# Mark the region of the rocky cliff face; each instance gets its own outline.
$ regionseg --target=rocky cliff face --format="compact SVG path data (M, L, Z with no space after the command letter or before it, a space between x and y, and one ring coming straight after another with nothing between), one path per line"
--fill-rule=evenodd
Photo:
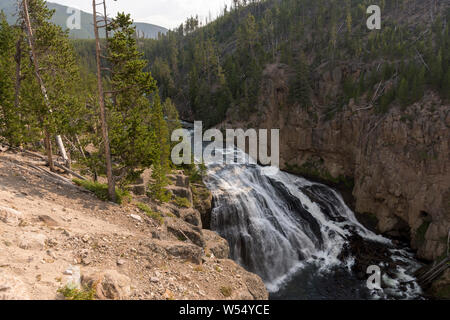
M355 105L353 101L332 115L322 107L303 108L288 104L287 72L283 65L275 64L266 67L258 110L248 121L242 123L231 110L221 127L264 128L280 128L280 161L282 169L299 174L318 178L335 183L341 182L352 188L355 201L355 211L377 218L378 230L385 234L410 240L412 247L418 250L418 257L431 261L443 255L447 247L447 237L450 226L450 106L429 92L422 101L403 110L399 107L393 107L385 114L376 114L374 108ZM339 68L318 78L320 90L324 95L336 92L335 84L341 80L343 70Z

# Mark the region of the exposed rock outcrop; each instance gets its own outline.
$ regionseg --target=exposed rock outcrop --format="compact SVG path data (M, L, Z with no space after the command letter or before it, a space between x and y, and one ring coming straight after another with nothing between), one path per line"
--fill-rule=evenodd
M318 178L331 182L343 182L353 187L353 195L356 201L354 209L359 213L376 215L378 219L378 230L385 234L409 239L412 247L417 249L420 258L434 260L443 254L447 246L447 236L450 226L450 107L430 92L419 102L403 110L399 107L394 107L384 114L376 114L373 108L360 108L352 101L331 117L318 106L307 108L288 105L288 75L283 65L269 65L265 70L258 110L248 121L242 122L233 115L233 110L229 111L228 118L220 127L228 127L280 129L280 161L282 169L305 176ZM324 92L330 89L337 81L330 74L330 79L317 79L322 83Z
M207 187L203 184L196 183L198 184L192 184L191 186L193 197L193 204L194 208L200 212L203 228L208 229L210 228L211 220L212 200L213 202L212 193L206 188Z
M440 299L450 299L450 269L447 269L445 273L436 281L432 284L431 290L430 290L434 296Z
M165 248L168 254L177 257L190 261L196 264L200 264L202 262L202 258L204 254L204 253L203 249L198 246L192 244L186 243L178 243L174 244L168 245Z
M129 299L131 291L130 285L131 281L130 278L113 270L106 270L106 271L89 275L83 276L81 281L84 286L95 289L95 293L96 299L105 300L125 300Z
M216 232L208 230L203 230L203 234L206 242L206 250L207 254L209 253L213 254L215 258L222 259L228 259L230 255L230 250L228 242L217 234Z

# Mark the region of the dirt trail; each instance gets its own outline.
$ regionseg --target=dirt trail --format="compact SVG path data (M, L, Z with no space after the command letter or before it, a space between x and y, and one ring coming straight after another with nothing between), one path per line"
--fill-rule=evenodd
M71 184L59 182L35 167L45 169L40 162L27 155L9 152L0 152L0 299L64 299L57 291L73 278L78 267L83 277L95 276L106 271L118 278L112 280L117 286L116 294L104 294L108 297L122 299L267 299L267 293L260 278L247 272L231 260L216 258L209 250L181 240L168 231L167 225L178 226L183 230L190 227L182 219L166 217L162 226L144 214L132 204L122 206L98 200L93 194ZM208 246L223 245L223 239L209 231L199 231Z

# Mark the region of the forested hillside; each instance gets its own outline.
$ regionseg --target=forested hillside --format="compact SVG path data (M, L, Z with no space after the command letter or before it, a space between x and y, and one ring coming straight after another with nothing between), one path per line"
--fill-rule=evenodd
M262 75L268 65L276 63L287 71L289 86L289 103L312 107L311 111L330 117L353 99L360 103L367 102L375 104L380 113L386 112L392 104L410 105L422 97L426 89L433 89L444 98L450 98L450 45L449 24L450 10L448 2L431 0L425 1L414 0L378 1L356 0L269 0L265 1L235 1L234 8L225 8L221 17L204 27L199 28L199 21L193 18L177 29L169 32L158 41L141 41L140 45L151 65L152 74L159 83L162 98L171 97L185 116L204 120L209 126L223 121L229 109L233 109L234 117L239 119L255 112L264 97L260 92ZM370 4L379 4L382 10L382 30L369 30L366 25L367 18L366 9ZM327 73L337 79L337 85L331 88L318 77Z
M172 99L184 118L204 121L205 126L256 128L280 128L280 160L282 169L304 176L347 186L354 198L355 211L374 218L380 232L409 241L421 258L432 260L442 256L446 249L446 238L449 226L449 201L448 132L450 125L449 103L450 95L450 5L449 1L419 0L371 1L363 0L267 0L263 1L235 1L233 8L226 8L218 19L203 27L195 17L156 41L139 40L139 44L150 64L150 70L158 83L161 97ZM381 30L368 30L366 23L369 16L365 10L375 3L381 7ZM87 46L78 52L87 52Z
M81 11L80 16L81 19L80 24L81 29L73 29L68 32L71 39L94 39L93 18L91 13ZM72 10L68 12L69 7L55 3L47 2L47 7L55 12L52 17L51 21L65 30L67 27L67 19L73 14ZM159 26L147 23L134 23L140 33L140 34L147 38L157 39L159 33L164 33L168 30ZM16 12L17 6L17 0L2 0L0 4L0 11L3 10L6 15L7 19L10 24L14 24L18 17Z

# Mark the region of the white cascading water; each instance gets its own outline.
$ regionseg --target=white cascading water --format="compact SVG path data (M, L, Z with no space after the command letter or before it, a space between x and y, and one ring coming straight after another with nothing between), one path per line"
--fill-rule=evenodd
M214 206L211 219L211 228L229 241L232 258L248 270L261 276L270 292L278 292L297 273L308 265L317 265L316 272L327 272L337 266L347 270L351 267L352 260L341 262L338 258L351 232L355 232L365 239L392 245L391 241L368 230L357 221L353 212L348 208L339 194L330 188L281 171L273 175L267 175L267 168L250 164L234 164L206 163L207 169L206 185L214 195ZM371 293L374 298L419 298L422 291L405 269L399 268L396 273L397 277L393 278L383 275L383 282L388 286L383 290L376 290ZM394 259L406 259L417 269L418 265L413 261L410 254L402 250L391 250ZM237 149L215 150L224 154L232 152L236 158L248 160L248 155ZM397 291L398 284L403 281L410 283L407 290Z

